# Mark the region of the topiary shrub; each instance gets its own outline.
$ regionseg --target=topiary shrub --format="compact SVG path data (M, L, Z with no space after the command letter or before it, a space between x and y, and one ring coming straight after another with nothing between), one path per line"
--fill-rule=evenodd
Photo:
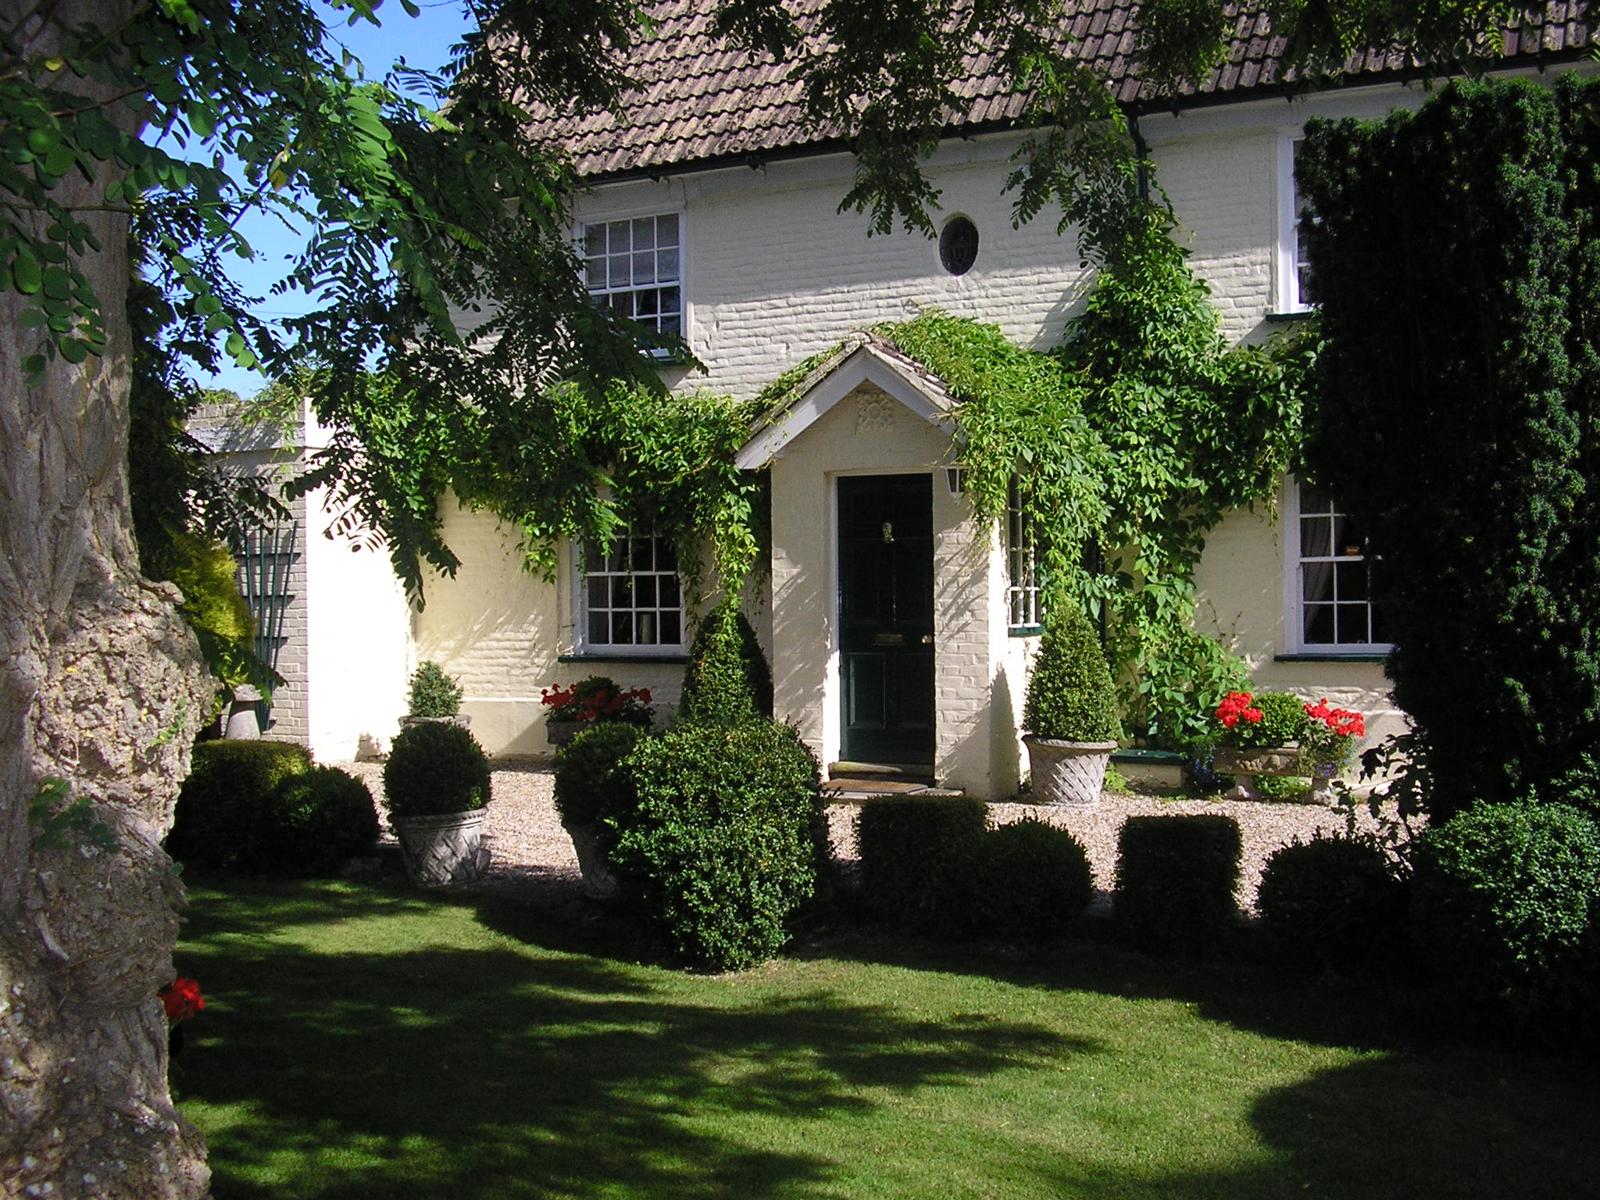
M870 909L902 928L929 933L961 934L973 928L978 920L974 904L977 881L977 860L987 827L986 805L974 799L909 795L880 797L866 802L859 811L856 824L863 894Z
M982 927L997 934L1031 940L1042 940L1063 935L1088 907L1093 897L1092 872L1085 847L1069 832L1030 818L988 831L982 836L977 857L976 899Z
M265 825L261 817L269 810L274 792L285 778L310 772L313 760L303 746L282 742L250 740L218 740L196 745L189 775L182 785L166 847L173 856L185 862L216 866L250 868L260 857Z
M382 773L391 822L409 817L470 812L486 805L490 798L490 771L487 758L474 736L466 729L448 723L428 723L407 727L395 738Z
M773 710L773 685L770 670L753 629L738 608L726 603L702 620L690 651L690 663L686 670L679 712L685 719L709 723L733 724L759 716L771 718Z
M1120 830L1114 897L1115 918L1124 935L1137 947L1150 953L1175 953L1199 956L1216 949L1234 927L1238 916L1235 892L1239 881L1242 840L1237 821L1220 815L1129 817Z
M1022 727L1035 736L1056 740L1093 743L1115 741L1123 733L1117 713L1115 693L1106 660L1087 616L1076 607L1062 604L1052 608L1028 679Z
M1441 979L1467 1000L1511 1019L1523 1032L1557 1039L1578 1024L1591 1024L1598 1003L1596 945L1600 915L1600 831L1587 815L1567 805L1506 804L1476 806L1422 835L1414 859L1412 915L1415 940L1424 958Z
M1285 692L1265 692L1253 697L1252 706L1262 715L1258 722L1241 721L1230 730L1229 742L1243 749L1282 747L1298 743L1305 737L1309 722L1304 703L1295 695Z
M255 859L246 865L252 869L285 874L322 875L334 873L349 860L373 849L379 834L379 819L373 797L364 782L337 768L314 766L306 773L289 775L280 781L263 813L263 825Z
M813 893L817 881L819 834L823 819L819 765L793 728L771 721L749 721L735 727L685 723L660 736L641 740L621 764L636 802L622 814L611 860L628 902L688 961L716 970L742 969L773 957L787 940L786 921Z
M620 764L645 734L638 726L619 723L602 723L585 730L559 752L555 760L554 783L554 804L565 826L600 826L598 831L607 843L614 839L614 831L606 822L617 818L633 804L633 796L628 775L619 769Z
M1402 923L1404 891L1391 871L1387 857L1377 845L1349 838L1319 835L1308 842L1294 842L1275 851L1267 860L1257 894L1257 907L1265 927L1283 958L1302 965L1349 973L1370 964L1378 950L1392 942Z
M437 718L450 718L458 715L463 694L462 685L436 662L428 661L419 665L410 678L409 688L408 711L410 716Z

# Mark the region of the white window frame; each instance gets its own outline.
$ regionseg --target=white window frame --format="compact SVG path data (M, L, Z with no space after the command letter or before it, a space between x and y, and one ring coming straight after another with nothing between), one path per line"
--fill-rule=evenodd
M605 568L595 573L587 569L588 553L582 543L573 545L573 641L575 654L581 657L676 657L686 653L687 618L682 575L676 564L671 571L654 569L655 555L665 539L658 533L649 534L653 543L652 568L645 570L618 570L617 554L628 554L632 542L640 540L623 527L614 535L611 553L602 560ZM653 614L658 622L662 612L677 611L678 639L672 642L630 642L594 641L589 634L591 579L614 580L625 576L631 578L635 589L643 577L650 578L656 591L656 602L625 607L613 603L611 584L607 585L608 601L603 610L609 612L631 611L636 622L641 614ZM670 576L677 594L676 607L660 601L662 581Z
M1276 242L1274 311L1285 314L1311 312L1315 306L1302 298L1300 283L1300 239L1298 233L1298 198L1294 175L1295 149L1304 139L1302 130L1296 129L1279 136L1277 157L1277 237Z
M690 325L690 308L688 293L689 233L686 212L680 206L611 212L597 211L576 222L574 233L574 245L582 267L585 287L596 301L603 303L606 297L616 295L632 295L644 290L659 290L662 284L636 285L631 282L625 286L612 286L609 277L605 287L593 287L590 275L590 256L587 252L590 231L595 227L619 225L648 219L657 222L662 218L673 217L677 222L677 240L678 262L676 284L678 292L678 336L688 345ZM635 317L642 324L659 332L661 314L657 312L655 323ZM664 348L653 351L656 356L663 357L671 353ZM607 260L614 257L608 245Z
M1014 478L1009 486L1004 533L1004 553L1006 573L1006 611L1008 633L1023 636L1040 632L1044 616L1036 522L1023 507L1017 482Z
M1302 553L1300 482L1292 476L1285 476L1282 506L1285 555L1285 602L1286 644L1290 653L1331 657L1383 655L1393 650L1392 642L1333 643L1307 642L1304 633L1304 599L1301 567L1307 562L1325 562L1336 565L1367 561L1367 555L1351 556L1332 553L1339 548L1330 544L1328 554L1307 558ZM1366 601L1370 631L1372 601L1370 591Z

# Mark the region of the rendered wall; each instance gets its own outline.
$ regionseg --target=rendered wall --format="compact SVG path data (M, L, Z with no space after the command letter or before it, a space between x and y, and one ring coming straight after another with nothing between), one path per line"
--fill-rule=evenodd
M574 659L573 603L570 556L564 555L559 579L553 584L524 569L515 533L486 514L471 512L447 497L441 502L445 539L463 562L454 579L432 577L427 582L425 607L415 615L415 661L435 660L461 680L464 690L463 711L471 716L474 733L491 755L549 755L540 690L557 684L569 685L588 675L603 674L625 687L649 687L661 722L677 704L682 682L682 656L658 662L623 661L601 656Z

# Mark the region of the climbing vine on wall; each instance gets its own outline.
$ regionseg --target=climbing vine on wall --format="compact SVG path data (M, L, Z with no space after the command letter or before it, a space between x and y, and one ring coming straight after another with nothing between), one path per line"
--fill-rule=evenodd
M1012 346L997 328L934 312L874 331L935 373L964 401L956 413L971 498L980 521L1002 520L1012 479L1035 523L1052 599L1076 602L1105 619L1109 654L1121 686L1124 716L1162 745L1182 745L1196 739L1216 698L1243 682L1243 665L1216 640L1196 631L1195 572L1209 532L1228 510L1270 501L1298 445L1302 389L1299 356L1293 347L1229 347L1205 288L1170 235L1165 206L1152 204L1135 246L1103 266L1085 312L1070 325L1064 345L1049 354Z

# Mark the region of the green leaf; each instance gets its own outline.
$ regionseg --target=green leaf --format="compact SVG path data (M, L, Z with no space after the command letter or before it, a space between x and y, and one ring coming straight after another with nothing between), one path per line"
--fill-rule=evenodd
M15 289L22 294L31 295L38 292L42 281L40 264L29 248L24 245L18 247L12 266Z
M87 349L83 342L72 338L60 340L58 347L61 356L70 363L75 364L82 363L87 356Z

